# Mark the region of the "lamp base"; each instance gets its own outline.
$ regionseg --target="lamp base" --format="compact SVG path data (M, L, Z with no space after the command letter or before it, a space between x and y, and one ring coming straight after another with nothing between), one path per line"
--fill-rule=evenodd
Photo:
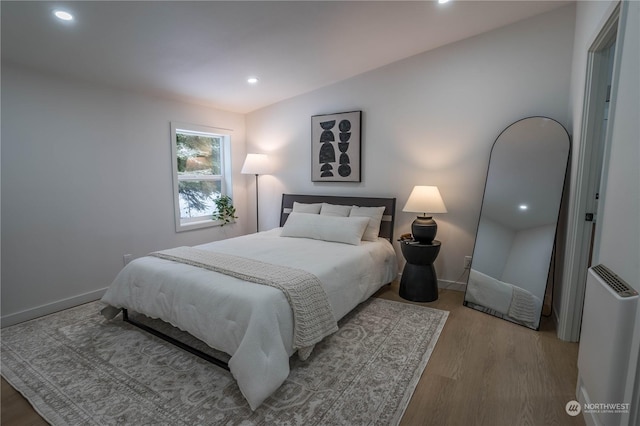
M430 217L422 216L418 216L413 222L411 227L413 236L414 239L422 244L432 244L437 232L437 223Z

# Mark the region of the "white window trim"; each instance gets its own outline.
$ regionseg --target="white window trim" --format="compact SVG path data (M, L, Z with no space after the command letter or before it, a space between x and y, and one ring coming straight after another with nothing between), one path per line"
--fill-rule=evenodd
M186 219L181 219L180 214L180 208L178 188L179 188L179 180L199 180L222 181L221 190L222 195L227 195L232 198L231 147L231 136L232 130L177 122L171 122L171 156L173 183L174 213L176 232L182 232L216 226L221 226L224 222L219 220L207 219L206 216ZM196 134L220 136L223 140L221 148L221 163L222 175L189 175L178 178L177 152L176 135L178 131L186 132Z

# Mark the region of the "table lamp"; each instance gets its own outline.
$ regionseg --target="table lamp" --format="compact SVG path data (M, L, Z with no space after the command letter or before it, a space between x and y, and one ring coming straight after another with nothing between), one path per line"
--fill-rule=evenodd
M422 213L422 216L418 216L413 222L411 228L414 239L422 244L431 244L436 236L437 230L437 224L430 215L438 213L448 213L437 186L415 186L412 191L403 209L404 212Z

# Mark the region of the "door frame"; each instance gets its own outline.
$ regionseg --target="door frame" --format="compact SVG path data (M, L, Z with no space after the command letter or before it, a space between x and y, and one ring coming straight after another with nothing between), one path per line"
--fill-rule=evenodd
M557 335L562 340L574 342L579 341L592 233L592 223L584 220L587 212L594 212L596 207L595 192L600 193L599 204L603 206L606 195L602 190L606 185L607 171L609 162L617 89L622 42L620 30L621 4L613 3L588 50L585 89L577 155L575 188L572 197L566 239L567 245L563 270L563 284L560 310L558 314ZM608 118L602 155L598 149L597 137L601 139L603 132L604 102L609 81L608 72L609 61L608 50L614 42L616 43L611 84ZM600 227L596 226L593 242L594 263L597 263L600 241Z

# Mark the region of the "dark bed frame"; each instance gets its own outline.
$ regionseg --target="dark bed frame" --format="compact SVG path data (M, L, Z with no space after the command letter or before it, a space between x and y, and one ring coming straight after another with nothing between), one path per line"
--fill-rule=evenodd
M283 194L282 198L281 209L280 226L283 226L292 210L294 202L305 203L325 203L341 205L354 205L362 207L385 207L381 224L379 236L387 239L393 243L393 232L395 220L395 216L396 198L357 197L335 196L305 195ZM128 310L123 308L122 312L124 321L145 331L222 368L229 371L228 363L168 335L158 330L140 322L132 318L129 314Z

